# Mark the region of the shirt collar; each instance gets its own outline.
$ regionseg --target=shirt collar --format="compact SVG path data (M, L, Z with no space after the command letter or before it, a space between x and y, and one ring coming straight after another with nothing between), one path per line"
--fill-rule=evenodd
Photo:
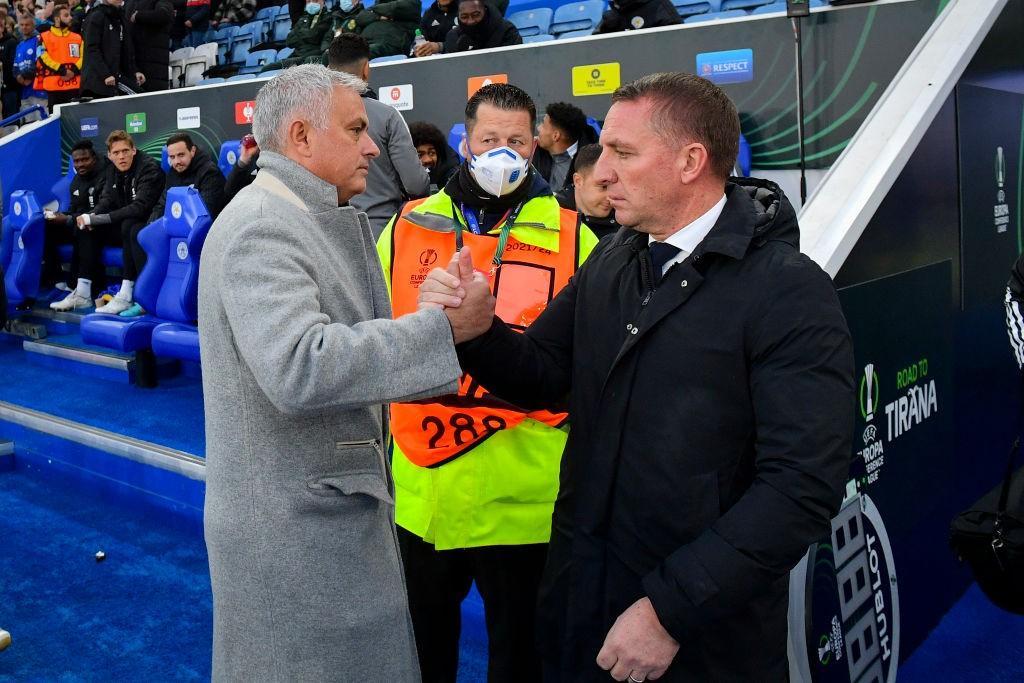
M667 238L664 242L678 248L687 255L693 253L717 222L726 204L726 197L724 192L718 202L702 215ZM649 236L648 243L655 242L654 238Z

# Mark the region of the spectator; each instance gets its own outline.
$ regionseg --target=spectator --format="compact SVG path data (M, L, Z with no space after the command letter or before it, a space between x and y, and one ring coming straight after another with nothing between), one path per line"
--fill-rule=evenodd
M556 192L563 190L572 182L573 162L580 142L587 144L596 141L596 134L587 122L586 115L576 106L561 101L547 105L545 115L538 127L538 150L533 160L533 164Z
M184 26L188 32L200 33L204 33L210 28L211 8L211 0L185 0L184 21Z
M145 154L138 154L132 137L125 130L115 130L106 138L108 157L113 165L108 171L103 193L93 210L78 217L76 221L79 228L113 224L115 235L119 232L121 237L124 278L120 290L110 302L97 309L98 313L139 315L142 309L133 305L133 290L135 281L145 264L146 255L139 243L137 237L160 198L164 183L164 175L158 163Z
M253 18L256 11L256 0L223 0L219 8L217 8L213 15L213 19L209 22L211 28L217 28L223 25L231 24L238 25L246 23Z
M81 86L81 71L83 51L82 37L70 30L71 20L71 13L67 5L57 5L53 14L54 25L46 32L39 36L39 45L37 52L35 87L47 93L49 107L51 112L56 105L69 102L79 95Z
M597 144L590 144L580 148L575 158L575 171L572 177L572 183L565 189L555 194L562 208L578 211L582 216L582 221L600 238L618 231L620 226L615 218L609 197L607 183L597 178L593 172L593 168L601 154L601 146Z
M293 25L286 39L286 46L295 49L289 60L295 63L302 63L311 57L320 57L323 53L322 44L331 26L331 13L327 9L324 0L309 0L306 5L304 13Z
M126 29L122 7L124 0L98 0L90 8L83 22L83 36L85 51L82 72L82 94L98 98L117 96L117 81L140 87L145 83L145 76L136 66L133 42L126 39Z
M368 134L381 152L370 163L364 192L351 198L350 204L359 211L365 212L375 239L379 236L387 222L396 214L405 200L426 195L429 188L429 174L420 163L406 123L397 109L377 101L369 87L363 93L362 97L368 120ZM343 33L332 42L328 55L329 67L333 70L348 73L367 81L369 77L370 44L361 36Z
M415 47L414 57L423 57L438 53L442 51L445 39L450 31L457 26L458 11L457 0L435 0L424 13L420 23L420 31L427 42Z
M410 132L420 163L428 170L430 181L430 194L435 193L444 186L454 173L458 170L459 162L457 155L449 146L441 130L432 124L425 122L415 122L410 125Z
M386 2L379 2L367 10L360 1L350 5L351 0L342 0L339 4L340 14L336 15L331 31L324 38L323 51L328 52L332 40L343 33L356 33L366 39L370 46L370 59L398 54L408 54L414 33L419 25L421 4L416 0L393 0Z
M188 5L188 0L170 0L172 5L174 16L170 30L170 48L172 52L184 46L185 39L188 37L192 29L190 21L187 16L190 9ZM197 29L197 33L201 33L206 30L205 26L208 26L208 18L202 29ZM208 0L203 6L208 13L209 11ZM189 25L185 24L189 21Z
M35 22L30 14L22 14L19 18L19 27L22 39L16 47L13 67L16 82L22 86L20 96L20 112L37 105L46 106L47 98L46 92L35 88L36 65L39 40L35 28ZM23 118L22 123L40 120L41 116L37 111Z
M70 185L70 202L68 214L57 213L46 220L46 251L44 257L44 280L55 281L62 277L59 258L57 258L54 238L65 232L73 233L71 241L74 246L74 254L72 258L71 281L75 288L64 298L50 304L50 308L59 311L79 310L92 307L93 301L104 287L105 273L102 257L103 247L117 239L106 226L86 226L78 229L77 216L93 212L103 192L107 178L106 163L96 153L91 140L81 140L72 147L71 158L76 173Z
M594 34L608 33L663 26L681 24L682 20L677 11L670 0L612 0L610 7L604 14Z
M132 37L137 69L145 75L144 91L151 92L166 90L169 86L169 61L171 28L174 18L174 10L171 0L128 0L125 13L132 25L129 33Z
M236 164L227 177L224 190L224 199L225 205L231 201L239 191L253 182L259 170L257 164L260 152L259 146L253 141L253 146L247 146L243 143Z
M5 119L18 111L21 87L15 75L14 64L18 41L15 36L13 18L9 17L0 22L0 119ZM0 136L4 131L0 129Z
M502 17L500 13L483 0L459 0L458 11L458 26L449 32L443 47L443 53L453 53L512 45L522 44L522 38L514 25Z
M190 186L198 190L211 219L216 219L224 205L224 179L218 167L204 150L197 147L188 133L177 132L166 140L168 158L171 168L166 177L164 191L149 217L149 224L164 215L167 193L170 188Z
M87 9L84 0L69 0L68 6L71 13L71 31L75 33L81 34L82 30L82 25Z

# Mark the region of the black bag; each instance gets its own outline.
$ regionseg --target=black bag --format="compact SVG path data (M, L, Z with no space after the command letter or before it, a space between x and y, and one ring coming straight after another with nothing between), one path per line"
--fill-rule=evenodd
M1021 444L1018 436L1011 449L1004 480L975 503L972 508L959 514L951 524L950 545L960 560L968 563L980 588L993 603L1005 610L1018 614L1024 614L1024 468L1014 473L1013 466Z

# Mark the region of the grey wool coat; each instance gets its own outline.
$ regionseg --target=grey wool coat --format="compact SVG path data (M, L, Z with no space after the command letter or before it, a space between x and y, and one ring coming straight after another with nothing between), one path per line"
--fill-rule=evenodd
M200 261L199 316L207 443L205 527L214 601L213 680L218 681L420 681L416 654L393 518L393 484L384 450L388 430L385 404L453 392L461 372L443 312L423 311L392 321L387 291L365 214L337 205L336 189L280 154L263 151L256 180L237 195L213 224Z

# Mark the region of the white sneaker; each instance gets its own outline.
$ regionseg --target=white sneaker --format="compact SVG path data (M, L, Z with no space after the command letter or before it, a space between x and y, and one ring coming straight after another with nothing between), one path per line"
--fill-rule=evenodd
M106 304L96 309L96 313L117 315L131 307L133 302L115 297Z
M88 308L92 307L93 303L90 299L80 296L74 291L61 300L50 304L50 308L55 311L70 311Z

